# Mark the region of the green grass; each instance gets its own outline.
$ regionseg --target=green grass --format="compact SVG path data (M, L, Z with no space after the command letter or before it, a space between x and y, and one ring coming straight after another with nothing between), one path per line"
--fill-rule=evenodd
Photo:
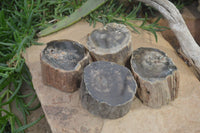
M29 47L34 44L36 45L40 44L36 42L36 33L42 29L48 26L48 21L53 20L58 20L64 16L70 14L81 5L81 2L63 0L27 0L1 0L0 7L0 71L0 133L6 132L10 127L12 133L20 132L24 132L24 130L34 124L44 116L39 117L38 120L28 124L26 116L30 114L30 111L37 109L39 105L32 107L32 103L36 100L36 95L33 90L33 92L24 96L20 90L24 82L29 85L32 90L33 88L30 72L25 64L25 61L21 53L25 52L25 48ZM15 104L17 108L22 114L25 119L21 122L18 117L18 116L13 113L12 112L11 104ZM31 97L31 101L25 102L25 97Z
M37 97L34 91L31 76L28 68L22 55L26 48L32 45L40 45L40 43L37 43L37 38L36 34L40 31L70 15L83 4L87 0L1 0L0 5L0 133L13 132L11 133L23 132L27 128L33 125L45 116L42 116L35 121L31 123L27 123L27 116L31 113L29 112L37 109L40 105L32 106L32 105L36 98ZM146 23L148 19L147 15L143 18L138 17L141 11L141 4L137 4L134 6L132 6L130 11L126 11L127 7L121 4L116 0L110 0L103 5L99 7L94 11L89 13L86 17L82 18L89 22L93 27L98 22L105 24L113 22L121 23L131 27L135 32L140 33L136 28L141 28L148 31L152 32L157 40L156 32L160 31L165 29L165 27L160 27L157 23L159 19L151 24ZM22 114L24 118L23 121L20 121L17 115L13 113L11 105L15 104L17 108ZM21 90L22 86L24 83L28 84L33 91L29 94L23 94ZM133 23L136 20L140 20L144 22L140 26ZM31 97L30 101L25 102L26 97Z
M83 4L80 8L76 10L70 15L69 16L64 18L55 24L52 25L38 33L38 36L45 36L60 30L69 26L73 24L82 18L85 18L89 23L94 25L95 26L97 21L103 23L104 25L108 23L115 22L124 24L130 27L135 31L138 33L140 32L134 27L142 28L141 29L147 30L154 34L156 40L157 42L157 37L156 33L157 31L161 31L166 29L168 28L160 26L156 23L158 23L159 19L155 21L155 22L151 24L147 24L148 16L146 12L144 18L138 18L138 14L140 14L142 7L140 2L137 4L133 5L129 7L128 8L132 10L128 11L126 6L119 2L120 1L114 0L109 1L107 0L89 0ZM137 24L133 22L137 20L143 21L142 25L137 25Z

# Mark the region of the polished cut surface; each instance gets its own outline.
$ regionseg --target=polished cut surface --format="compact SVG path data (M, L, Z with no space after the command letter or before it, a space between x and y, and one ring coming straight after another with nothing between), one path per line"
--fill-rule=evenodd
M106 29L94 30L91 34L91 39L93 40L94 44L98 46L98 47L105 48L110 48L115 47L122 44L125 38L127 37L128 31L122 32L122 30L120 28L116 27L114 28L110 26L107 26Z
M105 27L98 29L94 30L90 35L88 39L88 43L87 44L90 50L91 49L95 47L96 51L97 52L104 49L104 50L108 49L118 51L121 49L116 49L116 47L121 47L121 48L125 46L129 43L130 38L131 38L129 30L127 29L125 25L114 23L110 23L105 26ZM108 51L107 51L108 53L110 52Z
M83 46L76 42L67 40L62 40L60 41L52 41L48 43L47 42L47 47L43 50L42 59L46 60L49 63L55 67L58 68L66 70L70 70L74 69L79 61L84 58L85 53L85 49Z
M141 77L150 79L155 78L164 78L170 74L172 74L173 71L177 70L176 66L173 63L170 58L166 57L168 56L163 52L157 49L153 48L140 48L136 50L133 53L131 61L131 64L135 72L139 74Z
M130 71L126 68L121 66L114 63L106 62L102 61L98 61L93 63L84 69L84 80L90 94L94 94L92 96L99 101L107 103L113 106L116 106L120 104L124 104L125 102L130 100L133 99L134 95L136 91L136 84L132 75Z

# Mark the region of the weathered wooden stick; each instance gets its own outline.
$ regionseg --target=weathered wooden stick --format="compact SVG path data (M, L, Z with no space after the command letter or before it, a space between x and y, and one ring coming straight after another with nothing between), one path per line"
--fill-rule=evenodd
M187 59L192 65L195 69L197 72L199 76L200 74L200 48L196 42L195 41L187 27L180 13L174 4L173 4L168 0L137 0L143 2L149 6L151 6L158 10L168 21L171 29L175 34L180 44L181 50Z
M156 108L160 107L167 104L171 101L175 99L177 97L179 84L179 75L176 67L173 63L169 57L167 57L165 53L157 49L151 48L139 48L133 52L130 63L132 71L137 81L138 85L138 90L137 92L139 97L143 103L151 107Z

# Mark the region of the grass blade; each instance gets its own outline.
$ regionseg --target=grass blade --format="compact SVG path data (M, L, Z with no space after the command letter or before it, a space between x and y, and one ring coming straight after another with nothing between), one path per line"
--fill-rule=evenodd
M13 46L15 44L10 43L0 42L0 45L9 46Z
M15 130L15 133L18 133L25 130L26 129L32 126L38 122L43 118L44 118L44 115L41 116L35 121L26 125L22 126Z
M7 124L2 124L1 127L0 133L3 133L5 129L6 125Z
M65 18L57 23L45 29L40 32L39 32L38 36L41 37L41 36L45 36L54 32L58 31L71 25L78 21L83 17L84 17L96 9L107 1L108 0L89 0L85 2L82 6L69 16Z
M22 80L20 80L18 85L13 94L12 93L12 97L11 95L8 100L5 102L0 104L0 107L2 107L2 106L12 102L13 101L15 96L16 96L18 92L21 87L22 83Z
M10 112L9 112L6 110L2 108L0 108L0 112L3 112L10 116L12 116L14 115Z

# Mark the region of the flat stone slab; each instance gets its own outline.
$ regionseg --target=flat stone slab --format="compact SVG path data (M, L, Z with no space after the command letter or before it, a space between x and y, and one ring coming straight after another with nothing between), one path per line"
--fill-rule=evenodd
M79 95L79 91L72 93L68 93L62 92L52 87L44 85L42 81L40 59L40 52L44 49L46 45L38 46L32 46L25 51L24 57L32 75L33 84L44 111L45 115L53 133L134 133L196 133L200 133L200 83L195 76L189 67L179 58L174 50L166 40L158 33L158 43L156 43L153 35L149 32L140 30L140 34L132 32L133 49L136 49L140 47L151 47L159 49L165 52L173 61L177 67L180 74L180 85L178 98L174 101L167 105L163 106L159 109L153 109L143 105L139 99L136 97L132 104L131 109L124 117L114 120L104 119L91 114L82 107ZM80 22L61 31L39 39L39 42L46 43L53 40L64 39L74 40L86 45L87 35L95 29L86 22ZM97 24L96 28L104 27L100 24Z

